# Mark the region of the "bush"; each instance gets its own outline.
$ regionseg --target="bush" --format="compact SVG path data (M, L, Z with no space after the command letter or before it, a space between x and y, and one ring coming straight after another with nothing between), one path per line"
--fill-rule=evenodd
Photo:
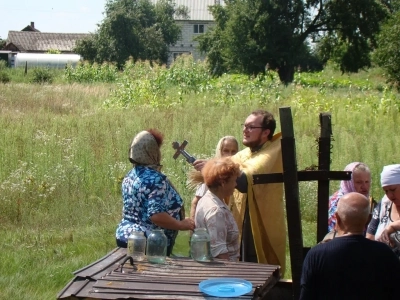
M118 75L118 69L114 64L108 63L99 64L95 63L92 64L86 61L87 62L79 63L75 68L70 65L65 69L64 75L68 82L92 83L95 82L114 82Z
M8 68L8 66L7 61L3 60L0 60L0 70L4 70L4 69Z
M41 83L39 84L48 83L52 83L54 75L51 73L49 68L34 68L33 71L33 77L31 81L33 83Z
M61 51L57 49L50 49L45 53L50 54L61 54Z
M0 71L0 82L3 83L8 83L10 81L10 77L9 76L6 72L2 71Z

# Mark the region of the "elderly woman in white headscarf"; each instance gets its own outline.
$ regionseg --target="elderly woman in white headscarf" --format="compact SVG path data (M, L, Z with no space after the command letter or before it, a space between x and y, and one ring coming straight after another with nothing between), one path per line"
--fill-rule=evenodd
M123 217L116 230L116 238L117 246L122 247L127 247L127 241L128 237L132 231L142 231L146 236L154 229L163 229L168 240L167 255L171 254L172 250L178 230L194 230L194 222L191 218L186 218L181 213L183 205L183 200L164 174L160 172L161 167L160 163L161 159L161 154L160 150L163 140L163 136L157 129L149 129L151 130L141 132L134 137L129 152L129 159L133 167L125 177L122 183L123 209L122 211Z
M382 234L387 227L392 223L400 220L400 164L394 164L390 165L384 166L383 170L381 174L381 185L384 191L385 191L385 195L381 201L374 210L371 222L369 223L366 237L373 240L377 240L382 241Z

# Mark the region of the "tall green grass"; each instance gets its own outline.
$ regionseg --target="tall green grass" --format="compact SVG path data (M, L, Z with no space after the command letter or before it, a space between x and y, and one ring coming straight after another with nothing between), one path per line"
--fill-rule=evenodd
M122 178L131 167L127 159L129 143L136 133L147 128L159 128L165 135L162 156L163 171L167 174L185 200L185 206L188 212L193 193L186 185L187 173L191 167L181 158L173 159L172 141L189 140L187 151L199 158L211 156L220 137L226 135L234 135L241 141L241 124L252 110L261 108L272 111L279 121L278 107L292 106L298 165L299 170L318 163L319 112L331 112L333 127L332 170L342 170L350 161L363 161L371 167L373 178L372 195L379 200L383 194L379 185L379 174L384 164L399 162L397 147L400 143L400 138L396 133L399 126L399 94L389 89L377 71L349 76L343 76L329 69L317 74L299 74L296 83L285 87L280 85L276 75L252 78L240 75L226 75L214 79L204 72L204 66L187 58L170 68L152 66L145 62L132 64L122 72L118 72L114 83L82 83L72 80L67 83L65 70L55 75L53 84L31 84L14 76L10 69L11 82L0 85L0 245L0 299L54 299L56 295L73 277L72 272L101 257L115 247L114 231L121 217L122 204L120 186ZM300 189L304 244L309 247L315 244L317 189L316 182L301 182ZM183 231L178 238L175 254L184 255L188 253L188 235ZM331 191L337 189L339 182L331 182ZM289 269L285 278L291 278Z

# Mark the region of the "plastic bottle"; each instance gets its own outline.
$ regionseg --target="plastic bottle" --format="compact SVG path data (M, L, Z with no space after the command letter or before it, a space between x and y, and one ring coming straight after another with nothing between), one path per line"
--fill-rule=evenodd
M147 239L147 248L146 250L147 260L152 263L161 263L161 264L165 262L167 250L167 238L162 229L154 229L156 230L152 230Z
M134 261L142 261L145 259L146 239L143 232L137 231L132 231L128 239L127 255L132 257Z
M191 256L194 260L199 261L208 261L212 259L210 247L210 237L206 229L207 228L196 228L191 238L190 249L191 247Z

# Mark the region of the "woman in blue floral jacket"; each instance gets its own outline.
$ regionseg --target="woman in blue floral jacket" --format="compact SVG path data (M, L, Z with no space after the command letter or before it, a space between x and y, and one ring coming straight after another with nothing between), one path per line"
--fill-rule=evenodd
M171 254L175 239L179 230L194 230L194 220L184 217L183 208L183 200L170 182L164 174L160 172L160 168L161 154L160 150L163 140L163 136L157 129L151 129L147 131L143 131L136 135L132 141L129 153L129 159L133 165L133 169L131 169L125 177L122 183L122 187L123 207L122 211L123 217L116 230L116 238L117 246L122 247L127 247L127 241L128 237L132 231L143 231L146 237L153 229L163 229L168 239L167 255Z

